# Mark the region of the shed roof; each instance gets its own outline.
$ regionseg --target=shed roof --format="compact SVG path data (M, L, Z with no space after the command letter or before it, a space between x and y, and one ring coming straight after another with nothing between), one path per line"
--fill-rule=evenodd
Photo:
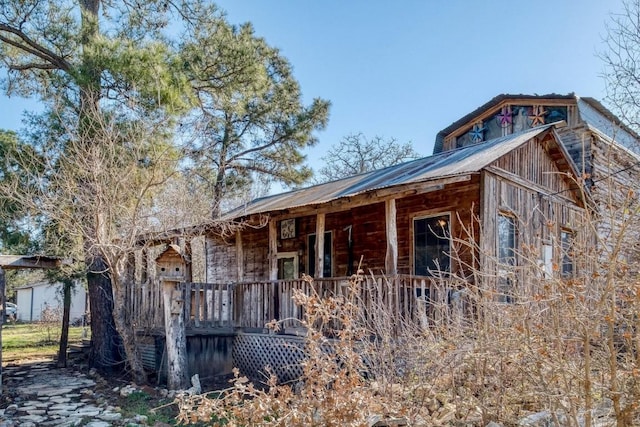
M18 255L0 254L0 267L4 269L48 269L57 268L63 264L68 264L70 260L63 260L59 258L41 255L33 255L29 256L25 255Z
M343 179L275 195L258 198L225 214L222 219L229 220L249 215L278 211L311 205L321 204L344 198L351 197L371 191L414 183L432 181L478 172L499 158L533 138L551 129L554 124L548 124L477 144L418 159L382 169L364 173Z

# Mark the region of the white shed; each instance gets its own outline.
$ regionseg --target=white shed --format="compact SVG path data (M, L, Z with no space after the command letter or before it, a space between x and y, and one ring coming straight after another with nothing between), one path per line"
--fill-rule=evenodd
M63 307L62 283L40 282L23 286L17 289L17 319L25 322L45 320L46 313L50 313L54 318L61 319ZM74 322L82 318L88 308L86 289L81 284L77 284L72 290L70 318L70 322Z

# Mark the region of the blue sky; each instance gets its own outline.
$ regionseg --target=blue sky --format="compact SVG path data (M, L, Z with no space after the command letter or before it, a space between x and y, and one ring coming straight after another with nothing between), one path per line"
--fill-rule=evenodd
M330 121L326 130L319 133L319 145L307 151L310 165L317 168L328 147L350 133L362 132L367 136L393 137L402 142L411 141L419 154L430 155L437 132L500 93L570 93L602 99L605 93L604 82L601 77L603 66L596 53L604 48L602 40L610 13L622 10L620 0L540 0L533 2L508 2L497 0L404 0L400 1L356 0L295 1L291 0L224 0L217 2L232 23L252 22L257 34L276 47L291 61L307 102L316 96L332 101ZM35 107L36 103L0 96L0 128L19 130L22 110Z

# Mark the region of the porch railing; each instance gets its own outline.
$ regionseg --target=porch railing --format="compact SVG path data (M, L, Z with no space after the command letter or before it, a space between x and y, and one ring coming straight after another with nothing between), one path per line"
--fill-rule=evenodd
M264 328L267 323L277 320L284 329L300 326L305 315L304 308L297 305L292 298L296 290L323 298L331 296L350 298L357 310L360 321L395 327L404 322L426 326L449 320L467 309L464 298L458 297L465 285L450 280L404 275L389 278L378 276L366 276L353 287L347 277L315 279L311 282L304 280L263 281L239 283L180 283L184 299L185 321L186 329L197 330L230 328ZM138 329L162 329L164 324L161 291L159 285L146 284L130 292L131 315Z

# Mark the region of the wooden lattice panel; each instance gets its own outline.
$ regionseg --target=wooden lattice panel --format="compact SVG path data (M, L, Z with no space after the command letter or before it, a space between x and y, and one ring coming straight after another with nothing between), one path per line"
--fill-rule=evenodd
M277 376L279 382L283 383L296 380L302 376L303 372L302 362L305 360L304 339L299 337L276 335L252 334L238 334L235 339L233 347L233 356L234 364L242 374L257 382L266 382L269 376L269 371Z

